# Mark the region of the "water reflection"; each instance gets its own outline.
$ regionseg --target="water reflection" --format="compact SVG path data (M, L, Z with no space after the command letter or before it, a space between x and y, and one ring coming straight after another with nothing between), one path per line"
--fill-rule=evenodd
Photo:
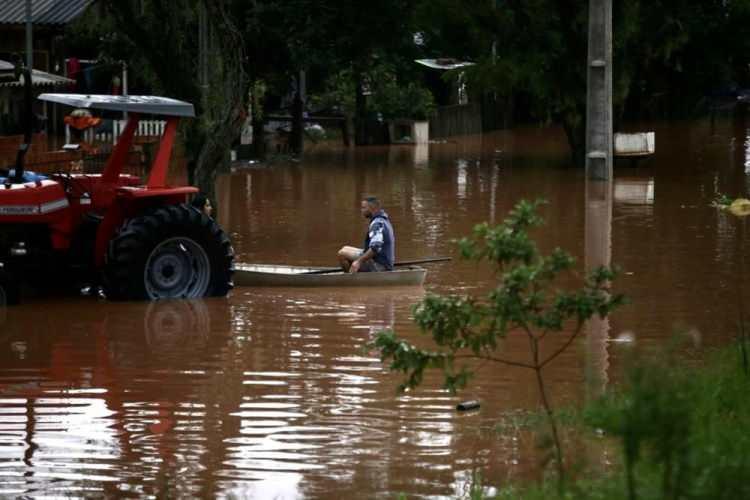
M180 346L188 346L192 349L204 346L211 332L212 314L204 300L173 300L148 303L144 320L144 327L146 342L152 352ZM218 313L214 307L213 318L220 321L219 328L226 328L230 318L218 318Z
M378 329L390 327L415 344L426 345L427 339L412 322L410 309L424 290L235 289L229 299L149 304L110 304L87 299L40 301L9 310L0 336L0 496L313 497L391 497L403 492L412 497L457 497L466 492L474 470L495 487L512 479L540 477L539 454L531 434L518 426L519 414L539 406L533 373L484 365L461 398L482 400L480 412L455 413L457 398L443 391L438 374L427 374L423 388L400 396L394 392L401 376L387 371L366 345ZM562 131L530 129L458 139L426 147L319 149L299 163L241 167L219 179L217 213L231 235L239 261L332 265L339 246L362 238L365 222L357 209L360 196L374 193L382 199L396 226L398 259L456 254L452 240L467 235L476 223L500 219L520 199L547 198L542 214L548 223L533 235L544 254L559 245L588 267L613 261L625 271L615 285L633 301L605 322L590 324L584 352L569 348L546 369L554 405L573 404L600 391L617 377L622 348L606 339L614 332L633 331L641 342L666 342L676 322L697 328L708 346L724 344L734 336L739 240L737 227L708 205L718 192L738 194L745 182L746 148L731 146L747 139L747 125L720 120L655 126L661 145L652 163L618 171L612 189L587 188L583 173L570 167ZM482 294L498 284L490 268L456 260L428 267L427 291ZM511 335L503 344L503 352L517 360L529 355L526 340ZM566 335L545 339L545 351L561 347Z
M589 180L586 184L586 199L585 268L588 273L602 266L611 267L613 191L613 183L609 181L595 181ZM607 343L609 339L610 321L608 317L603 319L596 315L587 322L586 353L586 362L585 373L587 382L586 387L587 398L594 399L603 394L608 380L609 356L607 350ZM617 193L617 181L614 185L615 197ZM632 183L625 186L632 186Z
M413 149L414 153L414 167L418 169L423 169L428 167L429 161L429 144L425 143L421 143L415 145Z
M646 177L642 178L628 176L630 177L617 177L614 182L614 201L620 205L625 206L631 205L635 206L652 207L654 203L654 193L655 183L653 177Z
M180 301L145 304L112 304L87 301L85 308L73 300L68 302L32 303L8 310L9 319L0 347L0 468L4 477L17 479L3 482L2 495L25 495L37 492L55 496L116 496L125 491L136 494L146 490L126 478L137 471L122 466L136 458L148 478L150 470L162 470L154 464L170 462L174 450L170 443L176 430L181 396L170 390L168 373L184 373L184 367L175 363L175 351L195 352L204 347L213 327L227 331L226 301ZM158 366L151 377L133 376L143 365ZM145 401L138 396L149 392L149 386L159 386ZM22 356L16 346L24 344ZM34 314L39 309L45 310L45 315ZM159 437L171 435L166 441Z
M457 159L456 178L456 183L457 191L456 195L459 200L463 200L466 199L467 193L467 177L468 161L465 159Z
M403 325L410 305L421 298L422 289L399 289L390 290L286 289L239 289L234 315L244 323L253 318L252 334L241 342L235 355L243 360L244 372L236 374L237 381L225 380L225 384L242 386L242 400L238 409L230 414L238 419L239 431L236 437L225 440L229 445L222 475L233 482L232 491L241 492L239 482L250 477L266 477L265 470L280 474L316 473L317 481L300 484L300 496L322 496L336 483L335 490L356 494L366 482L374 491L388 490L389 475L361 477L362 471L387 469L394 437L391 432L401 410L417 416L417 420L431 416L415 402L394 413L389 402L393 399L393 388L378 383L384 372L378 358L364 349L377 330ZM423 432L417 443L436 441L436 429ZM355 464L350 460L353 452L359 457ZM250 494L256 486L250 486L242 493ZM447 411L445 405L437 411Z
M4 484L3 495L30 494L41 489L51 494L71 495L83 481L95 484L87 496L147 495L212 496L219 492L247 495L319 496L343 481L354 494L362 478L349 459L358 450L367 450L373 465L382 464L392 443L389 428L401 412L413 421L446 421L444 425L414 435L414 446L449 453L453 398L439 396L431 399L442 403L431 410L426 397L401 403L398 410L389 409L394 386L378 384L384 372L378 358L364 348L377 331L408 322L408 308L422 296L422 288L389 290L239 290L230 301L172 301L143 304L90 303L83 309L75 303L43 303L51 316L41 319L28 313L43 304L29 304L10 310L12 327L0 346L0 471L20 480ZM316 483L301 483L302 472L326 471ZM28 346L23 357L11 346L20 341ZM382 476L379 487L388 488L388 475Z

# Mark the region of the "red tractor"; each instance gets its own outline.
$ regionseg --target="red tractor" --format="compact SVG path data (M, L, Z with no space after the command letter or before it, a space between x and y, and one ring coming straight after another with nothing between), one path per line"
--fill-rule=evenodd
M66 172L41 175L23 170L23 155L28 146L30 134L19 152L15 169L0 173L0 302L18 302L22 283L41 285L60 280L101 283L107 298L117 300L153 300L165 298L192 298L224 295L232 288L233 249L227 236L213 219L188 203L188 197L199 191L194 186L174 187L167 185L167 170L179 119L194 116L193 105L164 97L60 94L41 94L38 99L80 108L128 112L128 122L101 174L73 174ZM145 186L139 177L121 173L141 116L146 114L166 116L166 125Z

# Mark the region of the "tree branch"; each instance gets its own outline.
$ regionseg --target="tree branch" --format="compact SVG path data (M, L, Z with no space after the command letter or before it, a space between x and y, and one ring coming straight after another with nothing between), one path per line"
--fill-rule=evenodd
M530 369L536 368L532 365L520 362L513 361L502 358L497 358L489 356L483 355L454 355L454 359L477 359L490 361L505 365L525 368Z
M582 329L583 324L579 323L575 331L565 343L557 350L540 364L540 368L542 368L557 357L564 351L568 348L568 347L578 335Z

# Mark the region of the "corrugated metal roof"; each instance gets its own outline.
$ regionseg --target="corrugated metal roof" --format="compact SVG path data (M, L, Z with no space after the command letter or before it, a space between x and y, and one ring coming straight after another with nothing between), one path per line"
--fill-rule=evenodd
M0 82L13 81L15 80L15 70L14 65L5 61L0 60Z
M53 86L70 85L75 83L74 80L61 76L34 69L32 75L32 87L45 86ZM19 81L14 80L10 81L4 81L0 80L0 87L18 87L23 86L23 79ZM1 60L0 61L0 68L4 67L4 65L9 64L12 69L13 65ZM4 77L8 72L3 70Z
M32 0L32 23L38 25L63 25L68 23L81 14L94 0ZM24 24L26 20L25 10L26 0L0 0L0 24Z

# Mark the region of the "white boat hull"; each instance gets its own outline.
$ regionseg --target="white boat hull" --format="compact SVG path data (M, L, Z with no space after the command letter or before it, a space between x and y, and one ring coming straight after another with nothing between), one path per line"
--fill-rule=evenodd
M363 272L351 274L340 271L325 273L318 273L331 268L257 264L236 264L234 276L234 286L275 286L298 287L369 287L392 286L418 286L423 285L427 270L416 266L399 268L386 272Z

